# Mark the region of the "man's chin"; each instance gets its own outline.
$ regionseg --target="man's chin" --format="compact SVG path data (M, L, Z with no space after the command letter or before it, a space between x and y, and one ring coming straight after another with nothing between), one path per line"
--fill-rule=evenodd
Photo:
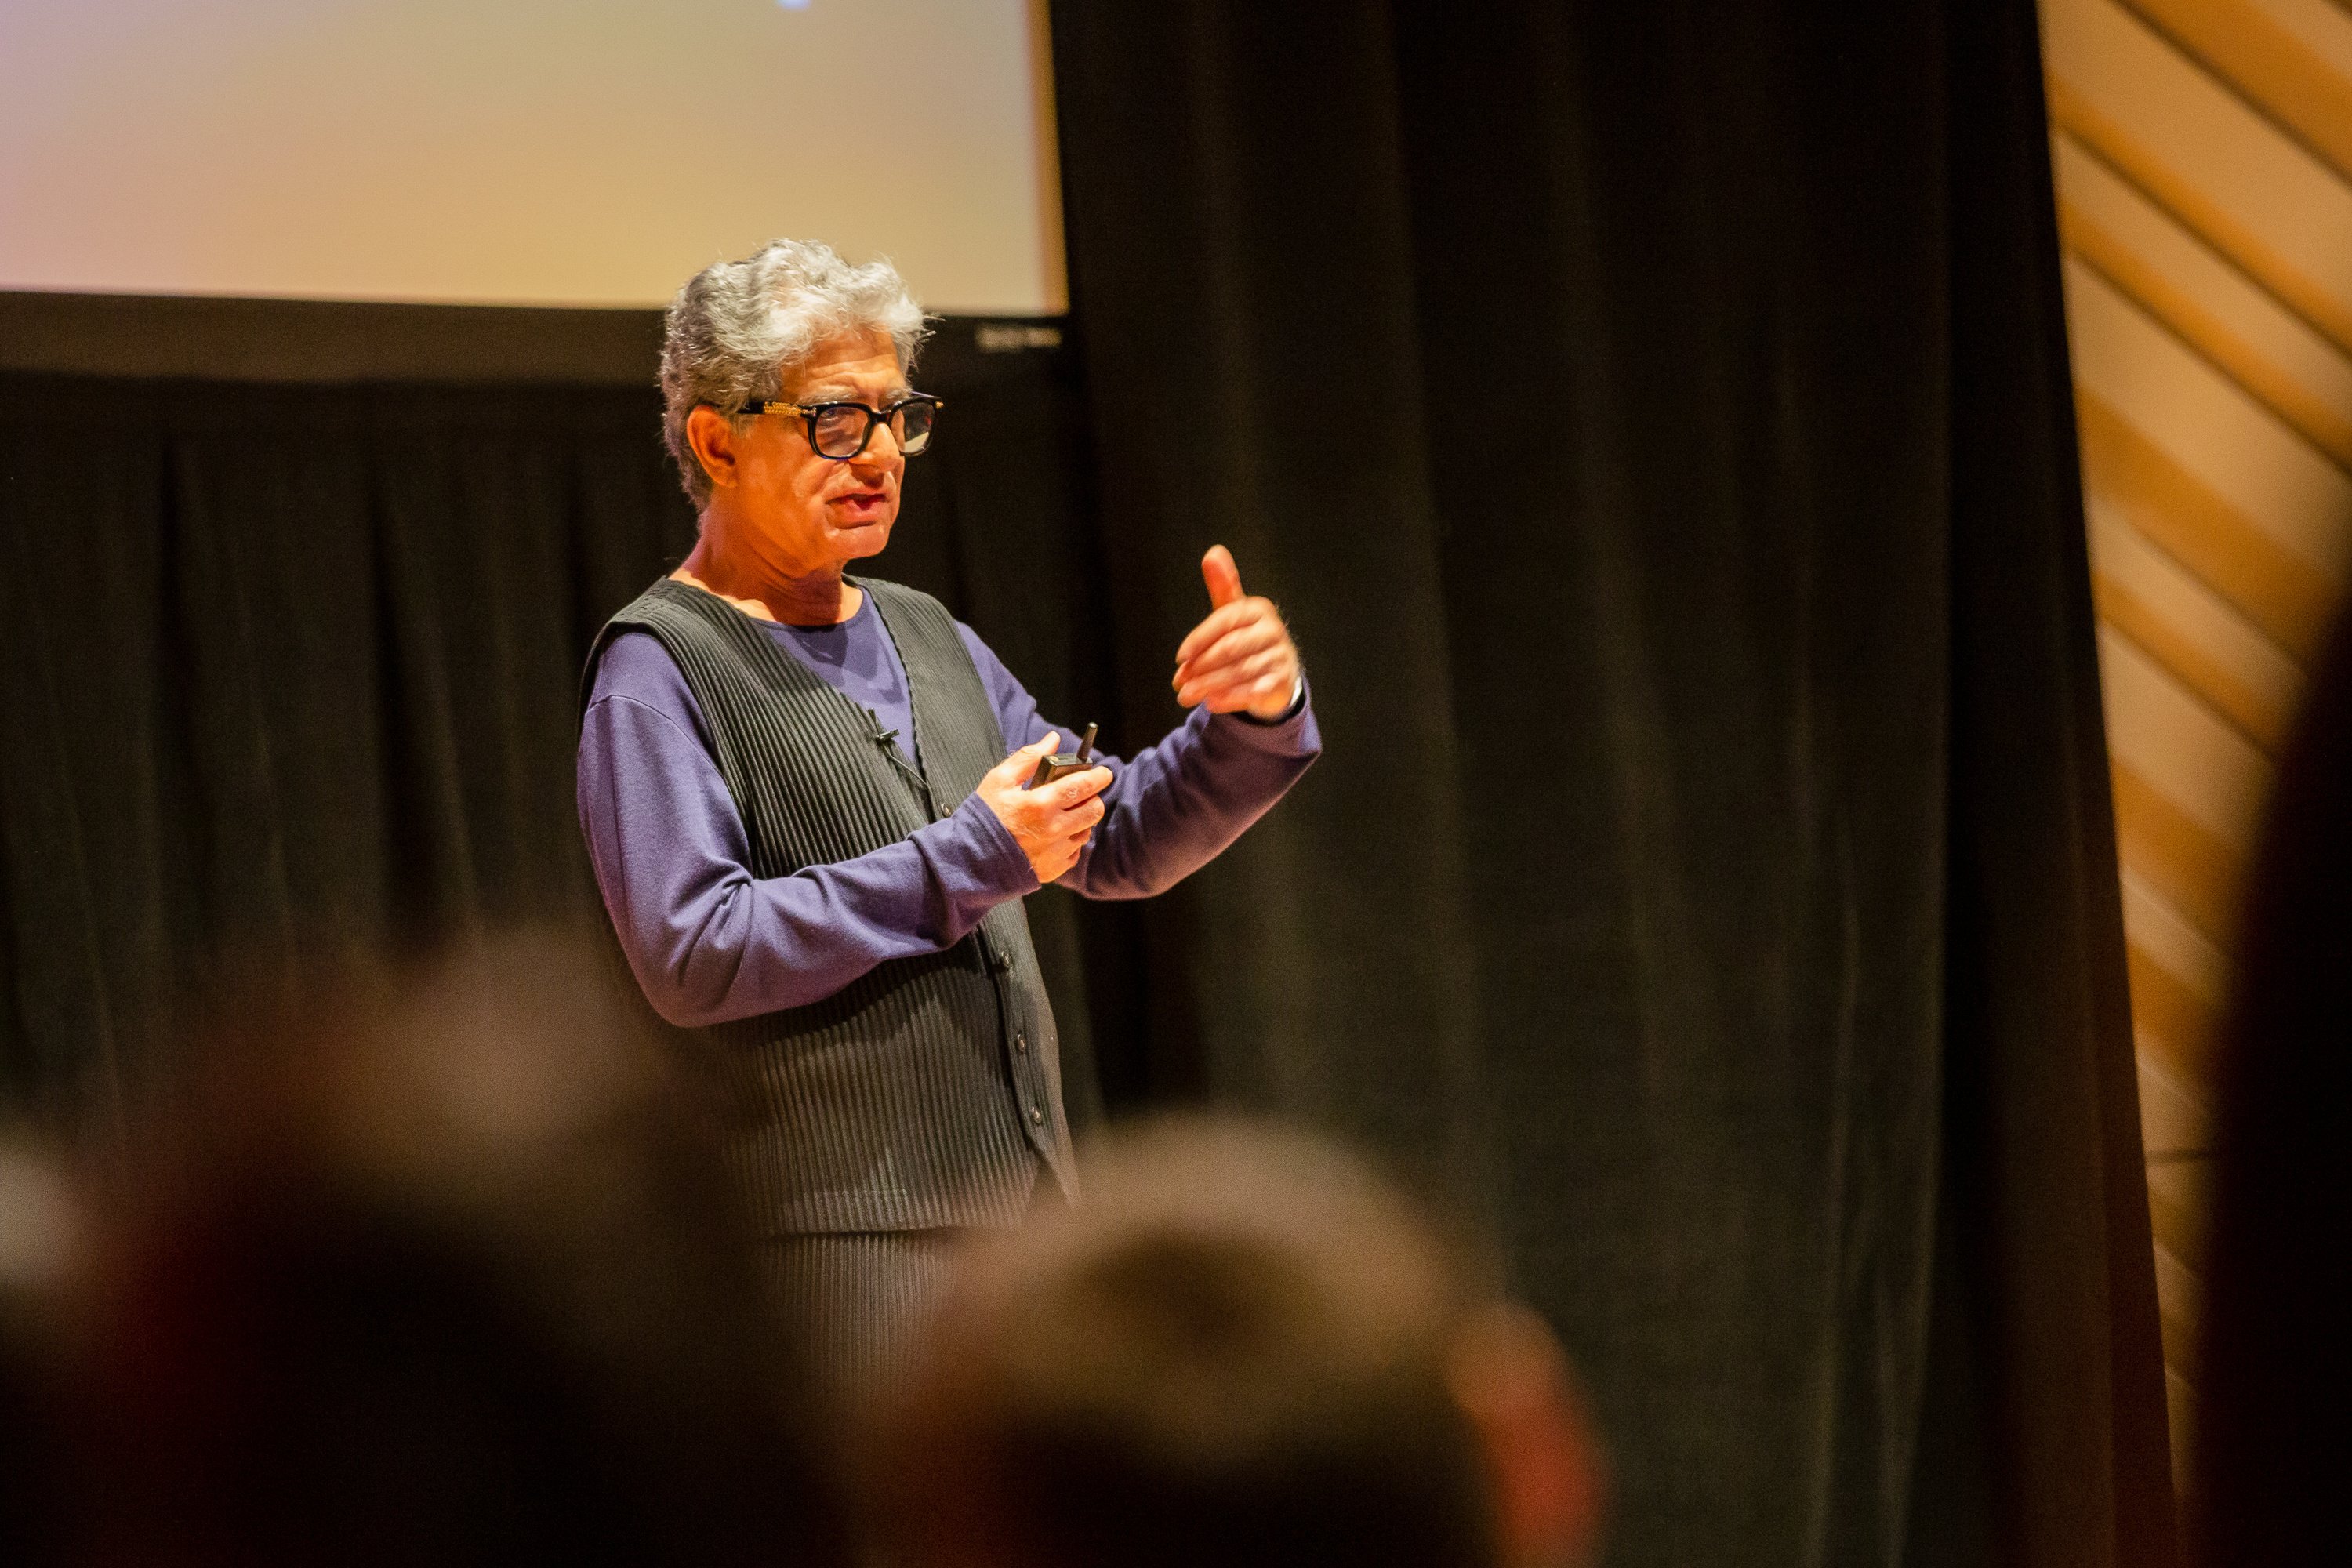
M851 559L867 557L880 553L887 545L894 520L882 520L877 521L836 528L835 533L840 546Z

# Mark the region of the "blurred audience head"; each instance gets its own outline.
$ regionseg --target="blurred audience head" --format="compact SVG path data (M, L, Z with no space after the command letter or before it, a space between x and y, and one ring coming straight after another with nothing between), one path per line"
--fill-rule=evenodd
M66 1456L68 1389L56 1356L58 1308L80 1237L77 1208L60 1168L36 1139L12 1130L0 1129L0 1563L27 1568L60 1561L66 1546L59 1495L70 1475Z
M792 1387L747 1250L730 1226L728 1191L595 951L519 937L402 969L341 965L233 989L194 1058L204 1064L169 1119L139 1133L139 1170L105 1205L81 1317L89 1559L111 1563L741 1563L840 1560L845 1539L831 1495L793 1426Z
M1346 1563L1354 1568L1580 1562L1596 1524L1598 1472L1556 1343L1538 1320L1484 1289L1404 1199L1353 1159L1305 1136L1240 1125L1177 1121L1111 1140L1088 1160L1086 1203L975 1248L930 1329L915 1388L871 1445L877 1527L899 1560L943 1567Z

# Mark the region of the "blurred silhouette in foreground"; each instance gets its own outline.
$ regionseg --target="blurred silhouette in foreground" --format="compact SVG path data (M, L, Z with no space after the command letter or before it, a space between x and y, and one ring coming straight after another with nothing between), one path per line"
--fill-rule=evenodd
M78 1240L76 1207L60 1169L35 1140L0 1130L0 1563L14 1568L37 1568L64 1560L67 1546L60 1495L70 1477L65 1447L68 1389L55 1353L58 1336L58 1309Z
M894 1560L940 1568L1347 1563L1350 1568L1574 1563L1583 1560L1597 1521L1598 1470L1557 1344L1538 1320L1482 1289L1403 1200L1355 1161L1302 1135L1179 1121L1113 1140L1088 1156L1087 1202L975 1247L928 1332L916 1383L869 1447L875 1527Z
M239 990L195 1058L205 1065L167 1124L141 1138L141 1166L101 1210L76 1345L87 1479L77 1511L89 1561L116 1563L830 1563L845 1560L840 1511L794 1425L793 1376L765 1312L751 1256L730 1223L730 1192L594 956L552 941L522 937L399 972L352 969Z
M2278 779L2246 899L2234 992L2220 1040L2219 1152L2189 1495L2197 1562L2261 1568L2352 1563L2352 1522L2340 1496L2344 1426L2352 1404L2352 1346L2346 1331L2352 1289L2346 1241L2352 1229L2352 616L2340 619Z

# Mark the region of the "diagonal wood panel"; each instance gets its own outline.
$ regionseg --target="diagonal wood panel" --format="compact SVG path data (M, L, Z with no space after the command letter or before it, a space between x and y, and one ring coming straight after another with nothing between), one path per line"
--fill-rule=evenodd
M2339 344L2352 348L2352 275L2342 264L2352 253L2352 191L2333 169L2159 33L2111 0L2046 0L2042 13L2053 118Z
M2305 684L2302 666L2319 645L2352 577L2352 8L2333 0L2042 0L2044 55L2114 795L2144 1142L2177 1465L2189 1463L2211 1163L2214 1026L2226 1000L2243 868Z
M2095 494L2086 505L2097 607L2101 617L2142 647L2266 752L2274 754L2302 699L2305 679L2299 668L2271 637L2196 574L2124 521L2112 506Z
M2143 1055L2138 1064L2146 1154L2153 1161L2171 1161L2209 1153L2212 1133L2211 1108L2197 1093L2165 1071L2159 1063Z
M2116 763L2110 769L2119 855L2138 879L2191 924L2221 943L2230 940L2234 929L2243 858L2233 845L2202 826L2130 766Z
M2227 956L2126 868L2123 877L2123 907L2128 976L2136 1026L2153 1061L2179 1082L2189 1086L2200 1100L2210 1094L2211 1035L2227 986Z
M2165 212L2074 137L2063 132L2053 139L2053 171L2059 190L2062 236L2075 258L2098 272L2337 461L2352 467L2352 357L2265 290L2251 277Z
M2068 258L2065 279L2074 368L2090 492L2192 570L2291 653L2301 656L2316 647L2352 561L2352 477L2120 290L2076 258Z
M2077 421L2088 495L2183 565L2299 662L2317 647L2336 593L2334 577L2299 558L2199 477L2178 451L2086 385L2079 365L2086 354L2080 332L2075 335Z
M2069 260L2065 277L2070 327L2078 348L2076 380L2126 414L2189 471L2278 545L2334 582L2352 559L2352 479L2267 408L2198 355L2169 328L2078 261Z
M2112 763L2143 778L2187 818L2222 845L2242 854L2250 848L2270 784L2271 765L2253 744L2143 650L2111 626L2100 627L2099 650Z
M2339 174L2352 174L2352 15L2330 0L2127 0L2133 11L2327 161Z

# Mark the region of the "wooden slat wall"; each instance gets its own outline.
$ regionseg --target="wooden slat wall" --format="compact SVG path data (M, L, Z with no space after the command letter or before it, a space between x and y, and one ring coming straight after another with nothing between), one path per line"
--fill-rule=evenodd
M2352 11L2332 0L2041 0L2055 167L2119 842L2145 1139L2177 1457L2185 1476L2211 1152L2212 1027L2226 993L2242 874L2313 653L2352 575Z

